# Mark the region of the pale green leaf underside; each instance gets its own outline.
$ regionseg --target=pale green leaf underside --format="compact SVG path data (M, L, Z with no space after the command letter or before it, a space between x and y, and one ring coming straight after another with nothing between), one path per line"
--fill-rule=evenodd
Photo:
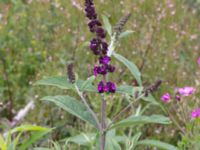
M66 140L67 142L71 142L75 143L79 145L88 145L88 144L93 142L95 139L96 134L94 133L80 133L82 134L71 137Z
M123 63L130 71L137 81L137 82L141 87L142 85L141 74L139 70L136 65L132 62L126 59L126 58L119 54L115 53L113 53L114 57Z
M136 144L141 145L145 145L159 148L165 150L178 150L178 148L170 144L155 140L149 140L148 139L140 141Z
M95 121L90 113L91 112L88 112L86 108L83 103L82 103L74 98L69 96L48 96L41 99L44 100L49 101L54 103L55 103L55 104L63 109L68 112L85 121L96 127L97 126Z
M124 38L132 34L133 33L135 32L131 30L127 30L123 32L119 35L120 40L122 38Z
M161 115L154 115L150 116L131 116L126 119L125 119L114 124L111 128L121 127L128 126L136 125L141 124L153 123L164 124L169 124L171 123L169 118Z
M103 15L102 16L103 22L106 30L111 37L112 34L112 27L107 16Z

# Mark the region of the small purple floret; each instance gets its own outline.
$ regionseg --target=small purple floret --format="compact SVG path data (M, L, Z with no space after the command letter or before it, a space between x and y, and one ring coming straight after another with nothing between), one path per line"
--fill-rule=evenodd
M95 31L97 27L97 26L101 26L102 25L100 21L98 20L91 20L88 24L89 27L91 32L95 32Z
M99 41L95 38L91 40L90 43L90 49L94 51L97 50L98 50L99 45Z
M101 38L105 38L106 36L105 30L102 28L100 27L96 29L97 36Z
M111 65L107 65L107 68L108 72L112 72L111 73L115 71L115 67Z
M107 72L106 66L102 65L104 66L99 66L97 69L97 73L100 74L105 75Z
M110 91L108 92L115 93L116 89L116 87L115 83L111 82L107 82L106 86L107 86L109 90Z
M98 91L99 93L103 93L104 91L104 84L102 80L100 83L99 81L98 87Z
M101 64L105 64L106 65L110 62L111 58L107 56L104 56L99 58L99 63Z

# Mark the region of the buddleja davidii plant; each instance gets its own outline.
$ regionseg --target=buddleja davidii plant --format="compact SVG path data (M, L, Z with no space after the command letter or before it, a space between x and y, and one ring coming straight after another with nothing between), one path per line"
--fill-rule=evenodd
M96 149L104 150L105 149L121 149L121 148L118 142L124 142L128 139L120 137L122 140L116 140L120 138L115 134L116 128L120 127L129 126L140 124L151 123L168 124L171 122L168 118L161 115L143 116L142 114L143 110L139 108L136 114L129 116L123 120L117 122L121 117L130 107L133 103L141 99L148 101L152 104L158 104L153 98L150 94L158 88L162 81L158 81L151 86L144 88L142 86L141 74L138 69L136 65L128 60L126 58L115 52L115 48L120 38L121 38L133 32L129 31L121 32L124 26L128 20L131 14L129 14L122 18L117 24L112 32L112 27L107 17L103 16L103 21L106 29L105 31L100 20L98 17L95 9L93 0L85 0L85 8L86 16L89 21L88 25L91 32L95 34L95 36L90 42L89 48L93 54L97 56L99 64L94 66L93 73L94 75L90 77L85 81L76 78L73 68L73 64L68 65L68 81L65 76L61 77L52 77L38 81L36 84L39 85L49 85L56 86L62 89L71 89L76 91L80 97L81 102L70 96L51 96L45 97L42 99L53 102L60 107L72 114L89 123L95 127L97 132L96 134L91 134L85 133L83 137L88 140L86 142L78 143L73 137L67 140L76 143L85 145L90 141L96 141ZM130 85L117 86L114 82L109 80L108 73L112 73L115 71L115 67L111 64L111 60L112 56L124 64L131 72L135 78L139 86L138 87L128 86ZM131 95L134 97L134 101L132 101L115 116L110 120L106 114L107 102L106 96L114 93L118 93ZM153 140L139 140L141 134L137 133L133 138L135 142L129 146L128 145L129 149L134 149L138 145L150 145L172 150L177 148L168 144ZM95 113L88 102L86 97L84 96L83 92L93 92L98 93L101 97L101 106L100 113ZM92 84L96 78L100 78L101 80L95 88ZM106 30L109 35L111 40L109 45L106 41ZM85 138L86 137L90 137L93 135L97 138ZM99 120L98 114L100 114L101 118Z

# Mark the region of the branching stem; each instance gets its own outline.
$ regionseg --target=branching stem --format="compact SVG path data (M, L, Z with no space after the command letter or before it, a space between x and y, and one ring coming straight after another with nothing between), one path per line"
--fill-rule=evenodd
M77 86L76 84L75 86L76 90L78 94L81 98L81 99L86 107L88 111L89 111L93 118L96 122L97 126L97 129L100 131L102 131L101 125L96 115L93 110L92 110L87 102L87 101L83 95L82 93Z
M108 126L109 129L111 125L122 115L123 115L124 111L125 113L128 108L129 110L129 106L130 108L132 104L144 96L145 94L142 93L139 97L138 95L138 99L137 97L135 100L131 102L125 107L115 116L113 117L112 121Z

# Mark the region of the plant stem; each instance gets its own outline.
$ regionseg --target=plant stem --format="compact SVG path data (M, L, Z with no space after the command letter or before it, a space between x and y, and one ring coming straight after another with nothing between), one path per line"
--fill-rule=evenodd
M135 102L144 96L144 94L140 94L142 95L138 96L138 98L134 99L136 100L131 102L125 107L115 116L114 117L112 120L112 122L108 125L108 129L121 115L125 112L126 112L127 108L128 110L130 106L131 107L134 102Z
M106 104L107 106L106 101L104 98L104 95L102 95L101 111L101 128L102 130L100 138L100 150L104 150L105 148L106 138L106 134L105 129L107 128L106 123Z
M170 112L171 111L166 110L169 116L173 122L182 133L185 134L185 131L179 124Z
M81 99L86 107L88 111L89 111L93 118L96 122L97 126L97 129L100 131L102 131L101 125L96 115L93 110L92 110L87 102L87 101L83 95L82 93L77 86L76 84L75 87L79 96L81 97Z

